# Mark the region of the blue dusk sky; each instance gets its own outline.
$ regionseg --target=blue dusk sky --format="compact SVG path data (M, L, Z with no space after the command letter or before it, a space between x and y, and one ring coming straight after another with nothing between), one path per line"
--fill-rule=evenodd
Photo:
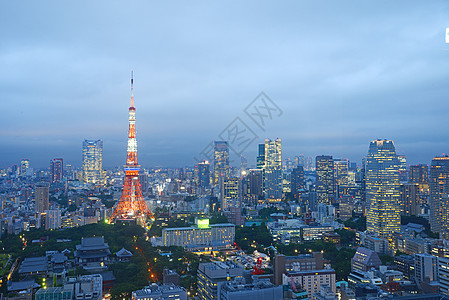
M252 130L254 139L242 152L248 159L250 165L254 164L257 147L266 138L282 138L283 157L326 155L349 159L358 163L367 153L370 140L386 138L394 141L398 153L407 155L408 164L429 163L434 156L449 151L449 44L445 44L445 31L449 24L449 1L296 1L1 1L0 7L0 169L19 163L21 158L29 158L33 168L48 167L50 158L60 157L75 166L81 166L81 149L83 139L102 139L104 144L104 167L123 165L126 157L130 70L134 70L135 105L137 112L137 133L140 163L145 167L161 166L172 167L192 166L201 151L238 117ZM243 111L263 90L283 113L276 114L261 130Z

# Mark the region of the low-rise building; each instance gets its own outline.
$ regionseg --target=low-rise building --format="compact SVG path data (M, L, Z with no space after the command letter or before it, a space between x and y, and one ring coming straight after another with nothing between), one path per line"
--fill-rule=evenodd
M91 237L87 238L81 238L81 245L76 245L76 250L74 254L77 265L82 266L85 270L100 271L107 269L107 265L109 262L111 253L109 249L109 245L104 242L104 237Z
M314 253L301 254L294 256L286 256L282 254L276 254L274 258L274 264L273 268L274 272L274 284L278 285L282 284L282 275L287 271L301 271L320 270L324 268L323 253L319 252L312 252Z
M230 223L209 225L208 222L203 224L199 223L195 226L189 227L167 228L163 229L162 234L163 245L167 247L170 246L179 246L184 247L189 251L200 251L205 250L209 251L218 249L231 248L235 240L235 225Z
M313 294L311 298L313 300L338 300L338 296L332 290L330 286L326 284L324 284L320 286L320 291Z
M327 269L318 270L302 271L289 271L285 272L282 276L283 280L283 284L286 285L293 281L295 283L296 287L301 288L306 290L310 299L313 294L319 292L321 285L326 284L330 286L331 289L335 294L336 290L336 277L334 269L329 268Z
M372 269L373 268L377 268L382 264L380 259L376 252L372 250L362 247L358 247L358 248L354 256L351 260L351 271L368 271Z
M256 299L271 300L275 300L282 299L283 295L283 287L273 285L268 279L264 280L253 279L251 283L246 283L243 277L238 277L231 281L227 282L222 285L220 291L220 295L219 299L226 300Z
M173 284L165 284L161 285L153 284L143 289L132 292L132 300L146 300L150 299L165 300L187 300L187 291L183 287L177 286Z

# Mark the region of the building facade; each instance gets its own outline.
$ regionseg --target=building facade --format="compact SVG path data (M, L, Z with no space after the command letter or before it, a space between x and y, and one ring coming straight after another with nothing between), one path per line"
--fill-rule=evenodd
M83 168L83 181L86 183L98 184L102 184L103 180L103 166L102 162L103 154L103 142L100 140L85 140L83 143L83 162L82 160Z
M280 201L282 198L283 185L282 178L282 164L281 143L281 139L269 140L271 139L266 139L265 142L264 156L263 175L263 188L264 192L265 200L270 201Z
M430 169L430 197L429 201L430 211L430 223L432 231L440 233L442 238L448 239L449 226L447 197L445 197L449 192L449 156L445 155L433 158Z
M47 210L49 209L49 184L45 182L41 182L36 185L35 192L35 211L38 213L43 213Z
M164 228L162 232L163 244L165 246L180 246L192 251L208 249L212 250L215 249L231 247L235 240L235 224L225 223L221 224L208 225L208 224L189 227L168 228Z
M335 196L334 192L335 188L334 169L334 161L332 156L326 156L316 156L316 190L318 199L318 203L331 204L334 202Z
M217 186L220 182L220 179L223 179L227 177L229 173L229 147L227 141L214 141L214 169L213 184Z
M378 235L382 238L392 238L393 234L400 232L400 215L401 211L400 198L399 163L396 153L393 141L389 140L375 140L370 143L367 159L366 168L366 190L367 212L367 231L373 234Z
M51 183L54 183L61 182L63 178L64 173L63 170L63 159L61 158L55 158L50 161L50 176Z

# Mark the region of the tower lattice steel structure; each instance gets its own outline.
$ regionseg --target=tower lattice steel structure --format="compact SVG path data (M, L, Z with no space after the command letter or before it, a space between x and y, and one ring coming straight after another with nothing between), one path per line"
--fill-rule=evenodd
M135 120L136 122L135 114L136 110L134 106L133 81L133 73L131 73L131 105L129 108L129 128L127 150L127 156L126 165L124 166L125 176L123 189L121 197L109 221L111 223L118 219L125 220L129 220L136 219L138 223L145 224L146 218L155 219L144 200L141 188L139 177L140 166L138 165L137 154L137 146Z

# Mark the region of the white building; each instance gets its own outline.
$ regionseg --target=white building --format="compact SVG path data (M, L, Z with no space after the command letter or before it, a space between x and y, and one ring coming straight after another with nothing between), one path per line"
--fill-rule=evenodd
M282 281L284 285L291 284L292 279L298 288L300 287L305 290L306 290L310 298L314 293L318 293L320 290L320 286L325 284L329 286L332 292L335 293L336 291L336 280L335 269L329 269L302 271L297 272L293 271L289 271L285 272L282 276Z
M415 276L417 283L422 283L427 276L430 281L438 281L438 257L428 254L421 253L423 254L415 254Z
M163 229L162 234L163 246L181 246L193 250L198 249L213 250L211 249L231 247L235 240L235 225L228 223L209 225L208 220L203 224L200 220L197 226L188 227L168 228Z

